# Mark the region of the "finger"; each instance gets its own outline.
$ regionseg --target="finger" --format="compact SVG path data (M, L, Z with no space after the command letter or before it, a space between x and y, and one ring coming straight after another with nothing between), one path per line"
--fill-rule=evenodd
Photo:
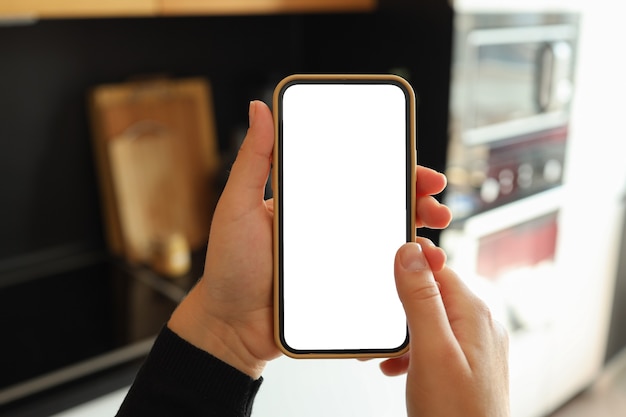
M257 204L263 200L266 184L270 169L274 138L274 130L271 112L263 102L257 101L251 101L249 111L250 125L248 131L231 170L224 192L236 195L239 206L244 211Z
M460 320L467 322L476 322L480 321L479 317L483 314L486 307L482 302L457 275L450 268L446 268L437 274L435 279L439 284L443 301L447 309L448 318L451 323L455 323Z
M446 255L444 251L436 246L430 239L422 237L417 237L416 242L421 246L428 263L433 271L440 271L445 265L446 259ZM409 353L405 353L403 356L388 359L380 363L380 368L384 375L389 376L396 376L404 374L407 372L409 364Z
M474 346L478 351L482 345L494 332L498 333L498 325L494 321L487 305L467 287L467 286L453 271L446 267L436 274L437 283L439 281L443 301L446 308L451 328L457 339L464 347L465 353L470 353L469 348ZM472 357L468 354L468 360Z
M432 197L422 197L417 199L416 204L416 227L426 227L436 229L442 229L448 226L452 219L452 213L448 207L440 203Z
M406 373L408 369L410 360L409 357L409 353L405 353L404 355L394 358L391 358L381 362L379 366L384 375L389 376L396 376L401 375Z
M424 237L417 237L416 242L421 246L430 268L433 272L439 271L444 268L447 258L447 256L444 250L436 246L431 240Z
M398 250L395 260L394 269L397 291L405 311L410 335L410 366L424 367L430 361L450 361L454 356L461 357L462 353L448 320L440 290L421 247L418 243L407 243Z
M429 168L418 165L416 167L416 194L419 198L420 196L435 195L441 193L445 188L447 184L447 180L444 174L438 172Z
M459 277L450 268L445 268L435 275L440 285L443 300L447 310L450 323L453 332L463 350L465 360L472 373L483 376L482 381L489 381L495 398L502 399L508 399L508 342L508 335L505 329L501 324L494 320L487 305L471 291Z

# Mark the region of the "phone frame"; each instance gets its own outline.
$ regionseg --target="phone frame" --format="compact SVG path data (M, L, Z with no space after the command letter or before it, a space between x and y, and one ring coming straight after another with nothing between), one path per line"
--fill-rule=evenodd
M415 220L416 190L416 162L417 158L416 135L416 103L414 91L411 86L404 78L390 74L297 74L286 77L275 86L273 97L273 112L275 136L274 142L272 168L272 183L274 204L273 231L274 235L273 244L273 253L274 289L273 293L274 309L274 336L277 347L286 355L293 358L380 358L400 356L408 351L409 345L408 326L404 343L393 349L326 350L301 350L291 348L285 341L283 335L283 321L284 315L283 306L282 263L281 218L282 204L279 187L282 182L282 168L280 164L282 147L282 95L288 87L294 84L310 83L325 84L391 84L400 87L405 94L406 100L407 129L406 136L406 171L407 179L406 242L415 242L416 234Z

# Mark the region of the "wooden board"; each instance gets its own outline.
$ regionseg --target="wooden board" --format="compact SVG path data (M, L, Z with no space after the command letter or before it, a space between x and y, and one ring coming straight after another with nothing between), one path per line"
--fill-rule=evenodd
M94 89L90 94L94 145L101 184L108 241L112 251L135 263L150 262L151 246L180 232L187 240L192 250L206 244L216 193L213 184L219 161L214 118L208 81L200 79L188 79L175 81L161 80L101 86Z

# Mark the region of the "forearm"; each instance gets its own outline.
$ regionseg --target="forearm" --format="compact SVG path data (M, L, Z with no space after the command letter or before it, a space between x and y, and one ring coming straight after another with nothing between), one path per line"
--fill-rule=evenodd
M198 416L215 415L235 417L249 417L254 399L262 382L261 378L255 380L206 352L192 345L180 337L166 326L157 339L147 359L135 380L117 415L119 417L143 415L162 416Z

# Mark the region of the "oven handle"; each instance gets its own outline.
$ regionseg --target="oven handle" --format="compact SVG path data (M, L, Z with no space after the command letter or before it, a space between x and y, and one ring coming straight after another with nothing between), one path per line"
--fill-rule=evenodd
M571 77L572 59L572 48L569 42L565 41L558 41L554 42L546 42L537 51L535 85L535 101L536 107L539 113L544 113L561 110L571 101L573 86Z

